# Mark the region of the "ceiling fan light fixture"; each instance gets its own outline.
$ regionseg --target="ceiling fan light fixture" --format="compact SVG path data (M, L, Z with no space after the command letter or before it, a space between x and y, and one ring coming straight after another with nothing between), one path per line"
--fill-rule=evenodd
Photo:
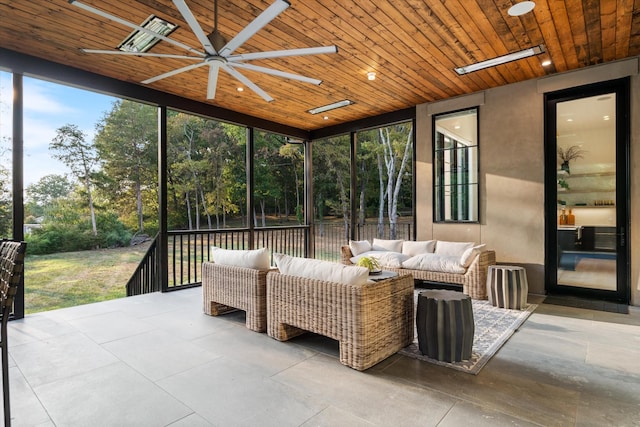
M374 72L368 72L367 75L368 80L371 81L375 80L376 78L376 73Z
M353 101L346 99L341 101L340 101L330 104L318 107L308 110L309 113L314 115L335 109L345 107L354 103Z
M540 54L545 52L545 48L544 45L539 45L533 47L486 60L461 67L453 69L460 75L467 74L476 71L488 68L525 58Z
M154 45L158 43L161 39L152 35L148 32L144 32L137 30L135 30L125 38L116 48L125 52L146 52L151 49ZM168 22L153 15L150 15L140 26L145 29L162 36L166 36L173 32L177 27L177 25Z

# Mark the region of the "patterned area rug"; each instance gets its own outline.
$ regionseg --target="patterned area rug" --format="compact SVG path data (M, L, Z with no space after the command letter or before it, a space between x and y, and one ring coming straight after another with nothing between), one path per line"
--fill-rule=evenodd
M445 362L432 359L421 353L418 347L417 334L414 343L401 350L399 354L458 370L471 374L477 375L494 354L504 345L511 336L526 320L537 307L537 304L529 304L525 310L513 310L494 307L486 300L472 300L472 305L474 317L474 339L471 359L460 362ZM414 294L416 299L418 291Z

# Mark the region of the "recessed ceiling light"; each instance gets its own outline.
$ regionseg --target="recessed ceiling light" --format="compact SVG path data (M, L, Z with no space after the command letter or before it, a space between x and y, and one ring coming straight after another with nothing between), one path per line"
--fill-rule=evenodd
M325 120L328 120L329 118L329 116L323 116L324 121Z
M374 72L368 72L367 75L368 80L372 81L375 80L376 76L376 73Z
M238 87L237 90L239 92L243 92L244 90L244 88L242 87Z
M508 14L511 16L520 16L530 12L534 9L535 5L534 1L523 1L511 6L508 10Z
M483 69L492 67L539 54L545 52L544 45L539 45L526 49L490 59L465 66L456 68L455 71L460 75L462 75Z
M144 32L137 30L135 30L116 47L120 50L127 52L145 52L152 48L152 47L161 40L148 32ZM172 32L177 27L176 25L163 20L153 15L151 15L139 26L145 29L162 36L166 36Z
M571 118L569 118L565 121L569 122L573 122L573 119Z
M609 115L605 115L604 117L603 115L603 120L607 121L610 120L610 116Z
M307 111L311 114L316 114L343 107L353 104L354 102L350 100L346 99L341 101L340 101L330 104L323 106L317 107L309 110Z
M551 65L552 61L549 59L547 59L543 61L542 60L541 65L544 67Z

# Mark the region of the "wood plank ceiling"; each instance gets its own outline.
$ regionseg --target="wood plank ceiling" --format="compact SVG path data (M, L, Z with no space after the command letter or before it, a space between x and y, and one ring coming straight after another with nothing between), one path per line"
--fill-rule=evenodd
M251 71L241 71L276 100L268 103L249 89L239 92L240 83L224 72L220 73L215 100L206 101L207 66L148 84L151 88L305 130L313 130L415 106L419 104L640 54L640 0L537 0L533 12L515 18L506 13L515 0L423 0L363 1L291 0L291 6L240 47L238 53L332 45L338 45L339 53L252 61L254 64L322 79L323 84L316 86ZM131 28L92 14L63 0L0 0L0 47L137 84L146 79L189 64L181 59L130 57L83 53L80 48L113 49L130 34ZM152 14L180 26L170 37L201 50L201 46L171 0L82 0L86 4L138 24ZM271 0L220 0L218 27L228 41L271 4ZM453 68L542 44L547 53L460 76ZM213 27L214 0L185 0L207 34ZM353 105L323 114L311 115L306 110L344 99L355 101ZM163 40L150 51L157 53L186 54ZM375 81L367 80L367 72L377 72ZM540 63L547 58L553 62L545 68ZM10 69L0 58L0 68Z

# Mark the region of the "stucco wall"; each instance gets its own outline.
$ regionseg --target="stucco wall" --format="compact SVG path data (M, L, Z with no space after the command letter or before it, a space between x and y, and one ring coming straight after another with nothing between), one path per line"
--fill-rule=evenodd
M417 240L436 239L466 241L485 243L496 252L498 262L525 266L527 270L530 293L545 294L544 273L545 242L544 233L544 92L627 76L631 76L632 129L631 142L631 250L631 271L632 305L640 305L640 215L632 213L640 211L640 184L634 185L640 181L640 78L638 74L638 57L632 59L505 86L470 95L417 106L416 153L416 204ZM432 115L479 105L480 185L481 220L479 224L437 224L432 221Z

